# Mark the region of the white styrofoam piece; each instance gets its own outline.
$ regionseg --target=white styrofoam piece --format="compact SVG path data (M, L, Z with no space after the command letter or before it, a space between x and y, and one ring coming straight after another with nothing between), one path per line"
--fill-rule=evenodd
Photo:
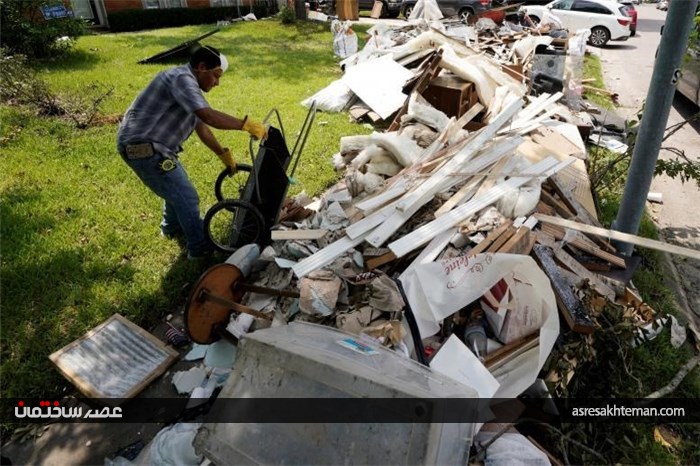
M537 225L538 221L536 217L532 216L531 216L523 223L523 227L524 226L531 230Z
M523 171L522 176L512 178L491 188L482 195L458 207L407 235L387 245L397 257L401 257L424 244L443 231L456 225L480 210L492 204L509 192L531 181L531 176L549 176L574 162L575 158L557 164L555 158L549 157Z
M361 243L365 239L365 234L354 239L345 236L294 265L292 269L296 276L300 278L311 272L327 265L350 249Z
M383 119L387 118L404 104L407 96L401 91L406 81L414 76L412 72L395 62L390 55L385 56L367 61L347 68L342 80L355 94Z

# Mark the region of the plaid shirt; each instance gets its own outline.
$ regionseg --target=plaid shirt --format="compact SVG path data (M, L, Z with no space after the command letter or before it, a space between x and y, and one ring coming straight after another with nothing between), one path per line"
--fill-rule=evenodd
M135 99L126 112L119 128L117 139L118 151L123 152L123 145L151 142L157 151L173 155L182 151L181 145L191 134L199 120L194 113L197 110L210 107L203 95L190 65L183 65L158 73L151 82Z

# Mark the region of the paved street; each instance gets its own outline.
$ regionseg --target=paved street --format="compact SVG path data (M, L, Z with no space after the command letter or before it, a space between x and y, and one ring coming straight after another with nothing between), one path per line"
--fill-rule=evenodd
M655 9L654 4L637 5L639 17L637 35L626 42L611 42L609 47L599 50L603 64L606 87L619 94L620 107L617 112L626 117L633 115L640 109L646 97L653 69L655 53L660 40L659 32L667 13ZM694 182L685 183L662 176L654 179L651 190L663 194L664 205L650 205L652 214L656 220L666 241L688 247L700 249L700 190ZM696 325L700 328L700 262L676 256L671 258L679 273L672 281L677 282L687 295L687 304L682 296L680 300L693 314ZM682 149L693 160L700 159L700 122L695 122L691 127L690 123L666 141L662 146ZM667 126L675 125L692 115L699 110L681 95L676 95ZM663 149L659 157L668 159L675 157L668 151Z

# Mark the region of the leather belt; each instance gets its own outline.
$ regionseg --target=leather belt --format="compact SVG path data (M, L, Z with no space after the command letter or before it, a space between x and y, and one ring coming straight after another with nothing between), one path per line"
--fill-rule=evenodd
M147 158L153 156L156 152L154 148L152 143L142 143L140 144L127 144L125 147L125 154L128 159L140 159Z

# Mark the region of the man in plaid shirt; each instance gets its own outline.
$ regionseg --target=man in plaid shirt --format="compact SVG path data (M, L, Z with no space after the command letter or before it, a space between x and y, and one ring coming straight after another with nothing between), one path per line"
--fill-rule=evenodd
M159 73L132 103L126 112L119 128L117 139L117 148L122 157L145 185L164 200L163 217L160 225L162 234L167 237L184 234L189 259L207 256L213 248L205 235L199 207L199 196L178 159L178 155L182 150L182 143L195 131L200 140L221 159L233 175L235 171L235 162L229 150L221 145L209 128L248 131L255 139L265 139L268 130L261 124L250 120L247 116L242 120L211 108L203 94L219 84L219 79L229 66L226 57L213 47L204 46L198 49L192 56L189 64L175 67Z

